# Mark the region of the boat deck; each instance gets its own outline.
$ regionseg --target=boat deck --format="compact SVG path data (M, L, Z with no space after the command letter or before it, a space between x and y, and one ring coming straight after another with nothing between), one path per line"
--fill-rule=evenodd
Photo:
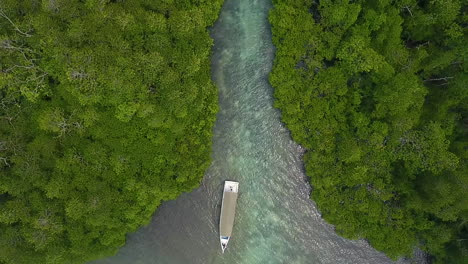
M235 212L237 202L238 192L238 183L226 184L224 190L223 201L221 210L220 223L220 236L225 237L230 237L232 232L234 222Z

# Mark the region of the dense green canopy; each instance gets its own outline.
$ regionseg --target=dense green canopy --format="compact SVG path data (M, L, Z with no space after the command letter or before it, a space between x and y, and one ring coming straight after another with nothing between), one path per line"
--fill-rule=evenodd
M210 53L212 42L206 28L214 22L221 6L221 0L136 0L130 1L108 0L57 0L51 1L29 0L1 0L0 5L0 263L79 263L114 253L125 241L125 235L146 223L161 201L174 198L182 192L191 190L198 185L209 162L212 128L217 110L217 91L210 79Z
M282 118L291 131L293 138L307 149L305 157L307 175L311 176L312 195L326 220L335 225L338 232L348 238L365 238L376 248L383 251L393 258L411 253L415 246L419 246L442 263L460 263L468 258L468 77L467 70L468 48L467 28L468 20L466 1L458 0L422 1L410 0L315 0L274 0L274 8L270 15L274 43L277 49L275 64L270 80L275 89L276 106L282 110Z

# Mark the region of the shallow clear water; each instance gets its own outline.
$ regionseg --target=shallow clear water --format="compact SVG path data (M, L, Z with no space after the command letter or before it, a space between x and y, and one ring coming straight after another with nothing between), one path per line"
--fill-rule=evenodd
M226 0L218 21L211 31L215 42L212 64L213 78L219 89L220 110L214 131L213 163L207 172L200 188L191 193L180 196L177 200L164 203L155 214L150 224L128 237L127 244L114 256L94 263L156 263L161 264L204 263L234 263L245 264L268 263L392 263L389 259L369 246L363 241L352 241L341 238L333 231L333 227L323 221L313 201L309 199L310 188L305 177L301 160L302 149L292 141L287 130L280 121L280 112L273 108L273 90L268 82L268 75L271 69L274 56L274 49L267 17L272 4L267 0ZM240 181L240 192L233 235L224 256L219 246L218 221L223 180Z

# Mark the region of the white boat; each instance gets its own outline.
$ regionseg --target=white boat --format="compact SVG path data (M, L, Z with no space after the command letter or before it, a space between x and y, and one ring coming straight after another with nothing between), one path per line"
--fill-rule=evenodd
M232 181L225 181L224 187L222 204L221 208L220 223L219 227L220 231L220 241L222 252L224 252L231 237L234 221L236 205L237 204L238 188L239 183Z

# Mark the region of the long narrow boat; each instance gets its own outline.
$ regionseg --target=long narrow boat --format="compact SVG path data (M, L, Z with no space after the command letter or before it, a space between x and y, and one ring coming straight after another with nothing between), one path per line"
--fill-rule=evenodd
M222 204L221 208L220 223L219 227L220 233L220 241L223 254L231 237L234 221L236 205L237 204L238 190L239 183L232 181L225 181L224 187Z

